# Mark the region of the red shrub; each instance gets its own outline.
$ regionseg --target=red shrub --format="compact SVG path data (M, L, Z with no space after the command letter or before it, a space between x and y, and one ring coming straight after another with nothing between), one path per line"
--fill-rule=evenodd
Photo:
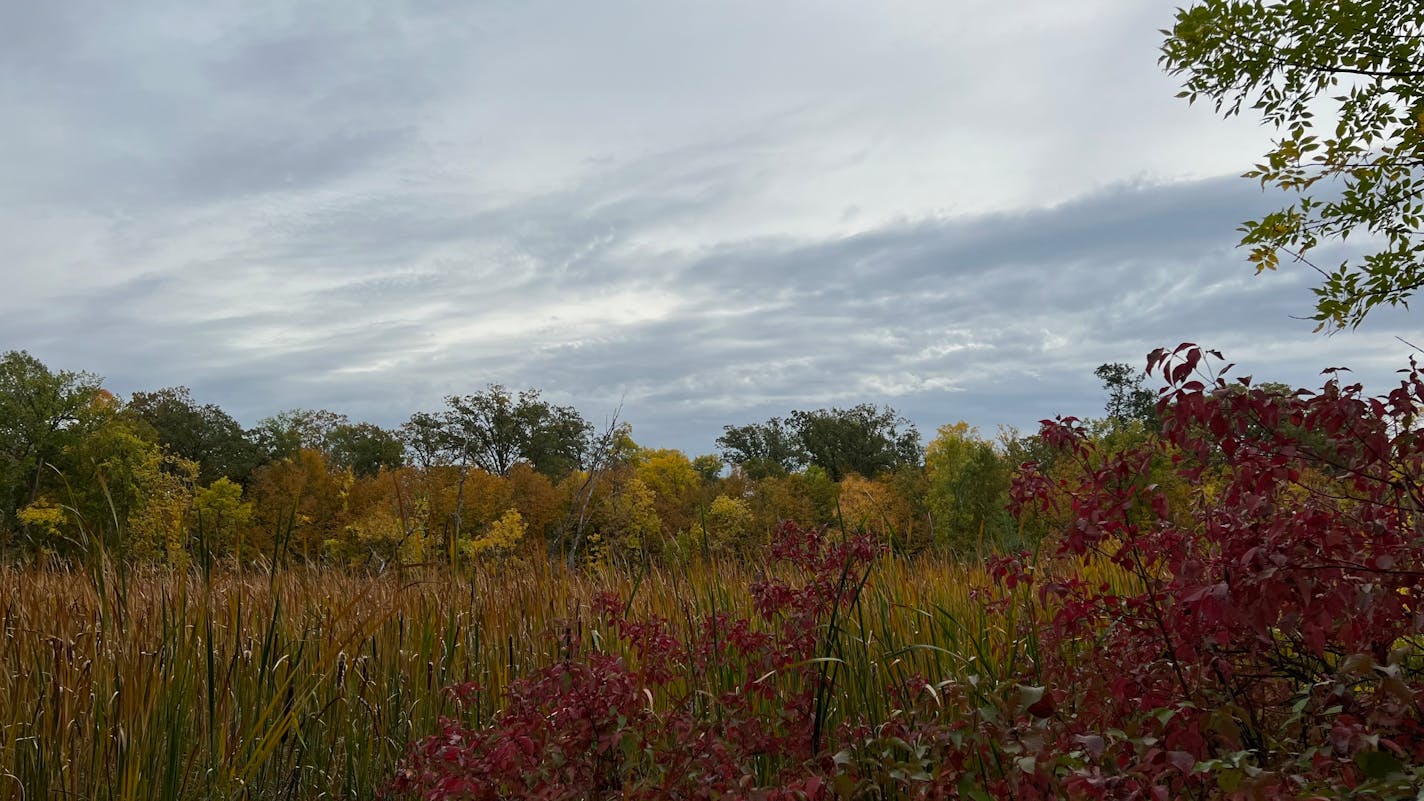
M1267 391L1204 371L1203 351L1188 345L1152 354L1148 364L1169 382L1159 407L1164 422L1160 439L1119 454L1100 455L1073 420L1044 421L1043 436L1079 462L1076 479L1053 481L1029 469L1016 490L1020 505L1069 497L1074 521L1056 546L1061 554L1110 560L1136 576L1140 589L1121 593L1073 579L1039 586L1040 599L1053 616L1038 632L1043 657L1038 674L1058 699L1052 738L1037 769L1056 772L1066 795L1097 798L1203 797L1286 798L1354 792L1359 797L1392 797L1424 777L1424 739L1419 702L1424 688L1419 635L1424 627L1424 547L1419 518L1424 434L1413 425L1424 396L1424 382L1413 368L1387 397L1365 398L1360 387L1329 381L1320 393ZM1165 455L1196 488L1189 514L1174 514L1160 488L1145 480L1150 462Z

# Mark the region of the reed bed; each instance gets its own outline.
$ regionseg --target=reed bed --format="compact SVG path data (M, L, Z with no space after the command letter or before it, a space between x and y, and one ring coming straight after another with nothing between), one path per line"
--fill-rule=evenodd
M295 567L269 573L179 573L151 570L47 571L0 569L0 799L353 799L374 797L412 739L432 733L442 715L488 716L498 709L509 680L557 660L570 648L619 649L618 641L591 613L595 596L609 590L631 598L633 614L661 616L686 631L710 612L753 618L748 588L767 568L728 561L631 573L609 569L567 570L538 561L461 573L432 568L363 576L330 569ZM987 614L971 589L991 584L981 567L944 561L879 560L853 613L838 622L834 655L839 681L832 715L877 718L889 713L886 686L899 682L1009 673L1033 656L1031 644L1016 639L1013 615ZM457 708L446 687L473 680L481 687L469 706Z

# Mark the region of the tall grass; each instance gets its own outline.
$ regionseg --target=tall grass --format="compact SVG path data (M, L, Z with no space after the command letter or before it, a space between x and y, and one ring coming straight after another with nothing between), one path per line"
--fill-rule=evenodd
M510 679L551 663L571 644L616 650L618 642L589 612L597 594L611 590L631 598L633 614L654 614L689 628L713 611L753 618L748 587L766 568L734 562L707 562L680 569L648 568L634 575L611 570L570 571L540 562L457 573L432 568L371 576L297 566L271 572L120 570L107 564L81 571L0 569L0 799L368 799L391 774L409 741L434 731L439 717L458 712L444 687L473 680L483 689L461 713L479 718L497 711ZM990 583L980 568L941 561L877 561L855 608L836 622L825 653L834 685L824 699L827 726L849 716L878 720L888 713L887 687L969 676L1007 673L1027 654L1011 618L986 614L969 589ZM733 677L686 677L714 688L734 681Z

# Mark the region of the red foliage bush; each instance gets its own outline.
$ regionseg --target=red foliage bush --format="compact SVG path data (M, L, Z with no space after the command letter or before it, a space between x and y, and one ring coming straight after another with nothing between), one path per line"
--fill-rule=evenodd
M1421 726L1421 630L1424 626L1424 546L1420 520L1424 433L1414 425L1424 397L1424 382L1412 365L1397 389L1378 399L1331 379L1319 393L1267 391L1204 369L1210 354L1188 345L1152 354L1148 368L1164 377L1161 438L1121 453L1100 455L1073 419L1045 421L1042 435L1081 465L1074 479L1053 481L1029 468L1020 478L1015 498L1022 507L1068 497L1074 521L1056 546L1060 554L1109 560L1135 576L1137 588L1119 592L1073 579L1040 584L1037 592L1052 617L1040 630L1040 676L1056 699L1051 732L1035 771L1052 771L1056 794L1093 798L1298 798L1312 795L1393 798L1424 780L1424 730ZM1170 510L1165 493L1146 479L1151 461L1166 457L1195 488L1190 510Z

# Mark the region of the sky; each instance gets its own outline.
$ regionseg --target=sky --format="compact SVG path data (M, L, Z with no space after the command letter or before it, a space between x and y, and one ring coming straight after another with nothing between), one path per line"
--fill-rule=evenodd
M1271 133L1249 118L1224 119L1174 98L1178 83L1156 65L1161 36L1180 0L625 1L461 0L315 1L0 3L0 350L26 349L53 369L91 370L119 395L181 384L248 424L287 408L325 408L389 427L491 383L533 389L601 424L617 411L642 445L709 453L721 428L802 409L888 403L931 438L937 425L964 420L991 434L1001 423L1029 431L1045 416L1101 414L1103 393L1092 369L1108 361L1141 365L1152 348L1191 340L1222 350L1241 374L1311 386L1323 367L1348 366L1368 385L1384 388L1407 359L1418 324L1405 312L1375 312L1357 332L1312 334L1312 274L1298 265L1256 277L1237 244L1237 225L1288 201L1239 176L1267 150Z

